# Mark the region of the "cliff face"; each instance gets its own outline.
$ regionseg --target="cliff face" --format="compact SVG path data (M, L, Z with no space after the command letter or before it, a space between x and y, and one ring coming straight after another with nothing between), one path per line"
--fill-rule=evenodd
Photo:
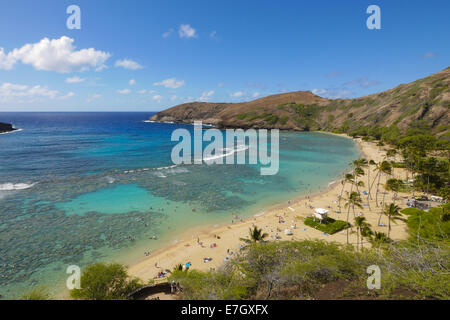
M11 124L5 123L0 122L0 133L10 132L16 130Z
M211 123L221 128L232 127L275 128L293 130L331 130L341 128L345 126L369 125L387 126L395 124L402 128L406 128L414 121L421 120L430 126L435 132L449 130L442 127L449 126L450 102L450 67L445 70L408 84L402 84L395 88L379 93L355 99L328 99L317 96L309 92L300 91L269 96L249 102L239 103L204 103L196 102L179 105L158 113L149 120L156 121L171 121L183 123L191 123L195 120L201 120L205 123Z

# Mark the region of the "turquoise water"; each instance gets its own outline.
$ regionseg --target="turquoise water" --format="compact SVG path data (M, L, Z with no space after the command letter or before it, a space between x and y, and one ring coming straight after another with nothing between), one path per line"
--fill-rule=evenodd
M259 213L269 206L279 204L295 197L317 191L340 177L350 161L359 156L359 151L352 140L322 133L280 133L280 170L275 176L260 176L259 165L181 165L174 167L169 155L175 143L170 141L172 130L182 127L192 131L192 126L142 122L152 114L145 113L0 113L0 120L13 123L24 130L0 136L2 155L0 159L0 293L7 298L17 297L32 286L44 285L56 292L64 289L67 266L75 264L82 267L95 261L114 261L130 263L144 257L144 253L172 242L179 233L198 226L231 222L233 215L245 217ZM155 235L159 240L149 240Z

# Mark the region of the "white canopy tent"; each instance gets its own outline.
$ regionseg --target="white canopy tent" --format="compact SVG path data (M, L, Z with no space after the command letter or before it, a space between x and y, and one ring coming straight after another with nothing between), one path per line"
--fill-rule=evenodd
M316 208L314 213L313 215L320 220L322 220L326 218L327 218L327 216L328 210L321 208Z

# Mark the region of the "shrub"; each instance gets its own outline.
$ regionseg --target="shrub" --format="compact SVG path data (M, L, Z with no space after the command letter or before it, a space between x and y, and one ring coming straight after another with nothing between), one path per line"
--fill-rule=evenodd
M289 119L289 116L285 115L283 116L281 116L279 120L280 124L285 125Z
M91 300L121 300L126 298L126 295L135 290L142 285L139 279L129 279L125 266L115 263L110 264L98 263L87 266L83 271L81 277L81 289L74 289L71 291L71 295L74 299Z
M439 244L428 242L421 243L419 249L416 242L403 241L389 244L383 249L365 249L359 252L355 251L353 247L319 240L307 240L303 241L291 241L256 243L248 246L237 256L229 261L224 267L217 271L202 272L194 271L175 271L169 279L179 282L182 288L182 299L311 299L327 284L340 280L339 286L347 282L347 288L340 293L346 298L351 298L354 293L366 295L367 267L371 265L379 266L383 275L382 286L373 296L383 298L402 298L398 291L407 292L409 298L448 299L450 290L449 256L450 252L448 244L444 243Z
M448 219L449 212L445 205L440 208L432 208L427 212L414 208L410 208L402 210L402 213L409 215L407 222L408 230L412 239L416 239L417 235L423 239L437 241L448 241L450 234L450 222Z
M24 294L18 299L20 300L48 300L50 299L50 295L47 289L43 287L38 287L40 288L35 288Z
M234 275L223 271L217 271L203 272L194 270L190 271L181 271L177 270L172 273L168 281L173 281L180 282L182 289L184 299L195 300L231 300L244 299L248 294L248 288L243 281Z
M314 217L308 217L304 219L304 224L319 230L326 233L330 234L330 235L345 229L351 226L350 224L345 221L339 220L335 220L331 218L327 218L322 220L322 224L318 221L314 221Z

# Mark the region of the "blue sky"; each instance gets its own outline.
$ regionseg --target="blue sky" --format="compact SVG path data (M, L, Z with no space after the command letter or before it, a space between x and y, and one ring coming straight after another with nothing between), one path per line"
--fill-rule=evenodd
M449 67L450 41L449 1L392 1L353 1L213 0L178 1L110 0L80 1L44 0L1 0L0 5L0 111L156 111L188 101L238 102L288 91L309 90L319 95L334 98L356 97L385 90L400 84L409 82ZM73 3L81 8L81 30L69 30L66 25L67 17L66 8ZM381 30L370 30L366 27L367 7L374 4L381 8Z

